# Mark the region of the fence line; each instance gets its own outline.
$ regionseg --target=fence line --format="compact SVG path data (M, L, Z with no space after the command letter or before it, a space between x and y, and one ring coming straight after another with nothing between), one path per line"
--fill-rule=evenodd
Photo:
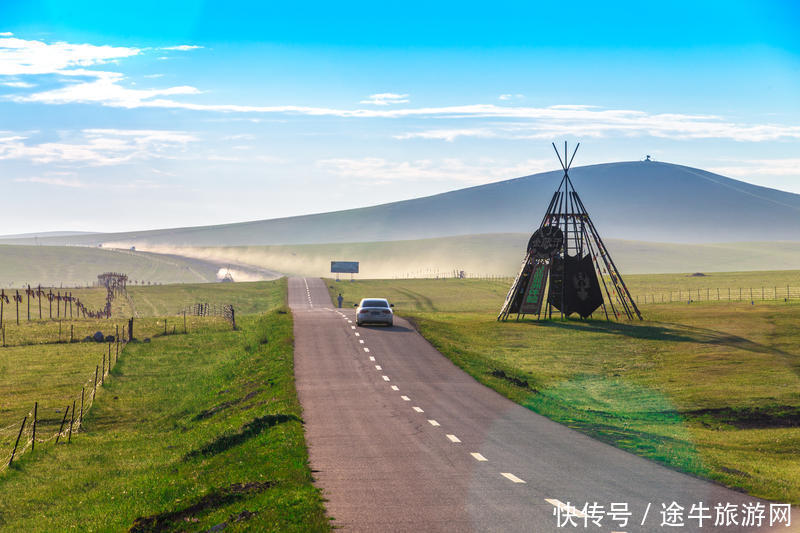
M672 291L666 291L633 295L637 304L651 304L683 302L720 301L787 301L800 299L800 287L782 286L773 286L725 288L702 288Z
M234 307L230 304L208 303L196 303L185 307L178 313L184 315L184 328L185 326L185 316L214 316L221 317L228 321L232 326L236 330L235 313Z
M59 429L55 432L43 431L42 425L47 427L52 419L47 418L47 411L39 406L39 402L35 402L34 409L24 416L21 422L0 429L0 443L9 444L5 438L10 435L14 442L13 447L7 449L8 453L0 456L0 473L7 469L29 449L34 450L36 446L46 444L55 439L57 445L61 439L66 439L67 443L71 442L72 435L80 430L85 416L93 405L98 389L103 387L105 378L112 371L127 343L117 337L114 342L108 342L108 351L104 350L101 361L91 375L82 385L79 393L68 398ZM61 414L58 408L51 414ZM116 344L115 349L111 351L111 344Z

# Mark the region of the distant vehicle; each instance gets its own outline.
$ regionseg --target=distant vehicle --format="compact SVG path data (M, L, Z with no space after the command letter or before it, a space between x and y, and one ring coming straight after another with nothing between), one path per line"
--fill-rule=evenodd
M389 304L388 300L381 298L364 298L356 306L356 322L358 326L367 323L377 323L384 324L391 327L393 324L393 312L392 310L393 304Z

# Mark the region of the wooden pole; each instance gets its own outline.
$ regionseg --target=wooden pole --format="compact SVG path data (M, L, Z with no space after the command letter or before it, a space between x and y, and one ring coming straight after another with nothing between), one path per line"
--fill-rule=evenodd
M70 327L70 343L73 343L74 341L74 324L71 324Z
M103 386L104 380L104 376L106 371L105 364L105 353L103 354L102 369L100 379L100 385Z
M35 402L34 410L34 414L32 430L32 447L31 451L33 452L35 448L36 428L37 424L38 406L38 402L39 401Z
M82 387L81 400L81 407L79 421L79 428L82 427L82 421L84 409L84 401L85 387Z
M60 428L59 432L57 435L55 445L56 443L57 445L60 438L62 430L63 432L63 427L69 412L69 404L68 404L65 411Z
M97 381L99 370L99 366L96 365L96 370L94 379L93 390L93 401L96 394Z
M18 446L19 441L25 425L27 418L27 416L25 416L22 423L18 436L16 440L15 445L13 450L9 461L8 466L11 466Z
M71 438L74 421L75 401L74 399L73 402L71 416L71 420L69 428L68 443L71 443Z

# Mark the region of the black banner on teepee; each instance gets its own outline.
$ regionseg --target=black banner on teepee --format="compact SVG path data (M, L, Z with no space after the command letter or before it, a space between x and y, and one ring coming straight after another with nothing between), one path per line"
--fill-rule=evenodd
M551 288L548 299L551 305L563 312L567 316L575 312L585 319L603 304L603 298L594 267L591 256L587 255L582 258L567 256L565 262L559 258L554 258L553 269L551 276ZM565 300L565 306L561 305L562 293Z

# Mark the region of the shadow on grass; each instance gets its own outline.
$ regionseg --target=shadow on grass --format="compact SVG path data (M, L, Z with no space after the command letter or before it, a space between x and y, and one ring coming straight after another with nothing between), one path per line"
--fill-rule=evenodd
M236 483L222 489L210 492L194 504L185 508L144 517L137 518L129 530L132 533L145 533L171 531L185 527L187 522L191 522L195 515L231 504L246 497L251 494L261 492L273 486L274 482L252 482L248 483Z
M723 332L705 328L700 328L672 323L655 323L658 325L645 325L596 320L571 320L559 321L553 320L531 321L525 320L525 322L541 327L546 327L571 331L579 331L599 333L623 336L637 339L676 342L689 342L714 345L727 346L753 352L785 356L790 354L766 345L757 343L743 337Z
M239 432L231 435L226 435L219 437L210 443L199 449L191 451L185 456L184 460L188 460L200 456L217 454L243 443L248 440L258 435L265 430L280 423L292 421L299 421L298 417L294 415L278 414L272 414L257 418L245 424Z

